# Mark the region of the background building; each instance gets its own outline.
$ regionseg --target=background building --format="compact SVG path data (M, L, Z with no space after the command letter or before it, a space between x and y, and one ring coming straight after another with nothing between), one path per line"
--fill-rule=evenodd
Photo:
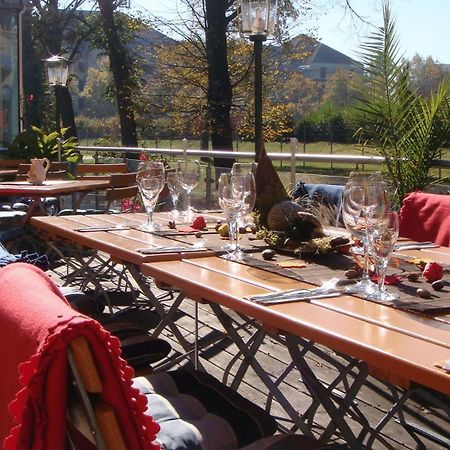
M20 76L20 40L20 14L23 8L22 0L0 0L0 147L6 146L15 136L19 131L21 77Z

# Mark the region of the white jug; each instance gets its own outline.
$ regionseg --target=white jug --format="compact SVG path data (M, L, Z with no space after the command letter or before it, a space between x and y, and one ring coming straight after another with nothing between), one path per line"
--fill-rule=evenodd
M46 158L41 159L31 159L31 164L27 180L29 182L36 185L41 185L45 181L47 173L50 167L50 161Z

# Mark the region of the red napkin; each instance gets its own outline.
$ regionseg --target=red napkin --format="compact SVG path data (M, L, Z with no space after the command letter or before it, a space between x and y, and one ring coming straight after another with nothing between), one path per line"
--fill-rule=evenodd
M450 195L446 195L432 194L420 192L414 192L407 195L403 201L402 207L400 211L400 235L418 241L432 241L441 246L450 246Z
M120 342L102 328L98 322L72 310L57 287L50 278L37 268L28 264L14 263L0 270L0 338L2 377L0 388L0 441L7 450L32 449L65 450L65 424L67 397L67 346L75 336L85 336L89 343L103 384L102 399L113 407L116 412L128 449L159 449L153 442L160 427L150 417L145 415L146 399L135 389L131 387L132 370L120 356Z

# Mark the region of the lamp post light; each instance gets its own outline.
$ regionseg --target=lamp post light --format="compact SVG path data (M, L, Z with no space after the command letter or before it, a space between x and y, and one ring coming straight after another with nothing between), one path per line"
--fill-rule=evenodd
M53 55L52 56L44 60L49 84L50 86L54 86L55 96L55 110L56 126L59 133L61 126L61 120L60 122L61 115L59 98L58 94L58 90L62 86L66 87L68 76L69 60L61 56ZM61 136L58 136L58 161L61 161Z
M262 98L262 44L269 36L273 35L277 9L277 0L260 0L256 1L248 0L238 0L240 33L248 38L254 45L254 66L255 78L254 82L255 124L255 161L258 162L263 148Z

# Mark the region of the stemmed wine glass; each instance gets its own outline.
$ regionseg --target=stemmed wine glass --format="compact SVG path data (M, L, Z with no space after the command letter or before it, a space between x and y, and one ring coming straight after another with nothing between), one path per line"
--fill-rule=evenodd
M254 185L254 175L256 171L257 163L253 162L251 163L234 163L232 167L231 174L236 177L239 176L245 176L249 174L253 174L253 177L248 177L244 183L245 195L244 201L244 205L239 215L238 222L239 226L241 223L244 227L248 224L245 218L254 208L256 200L256 189Z
M141 230L148 231L154 231L157 229L157 225L153 221L153 213L158 197L164 186L165 179L164 176L164 164L161 162L145 161L139 165L136 177L137 186L138 186L147 215L147 222L139 227Z
M385 282L386 273L390 257L396 244L399 232L399 226L398 213L387 209L384 214L375 221L370 221L368 228L368 239L370 255L375 258L378 278L378 289L369 294L369 298L376 300L388 302L399 297L386 291Z
M180 188L181 188L179 179L179 175L178 170L173 170L175 171L166 172L166 181L172 200L173 205L173 209L171 212L171 216L178 216L178 211L177 206L180 193Z
M240 249L239 242L238 217L244 207L246 192L249 190L253 192L255 184L253 174L249 173L241 176L235 176L231 173L222 173L219 178L219 203L226 216L229 228L230 245L227 247L232 249L232 252L225 256L227 259L236 260L241 260L243 256L242 250Z
M191 200L190 195L192 191L197 185L200 179L200 165L199 161L186 160L182 160L177 162L177 170L179 182L182 188L186 191L187 197L186 217L188 221L192 218L193 214L191 207Z
M369 277L369 263L368 242L367 229L369 220L373 222L377 220L378 214L385 211L387 194L386 186L384 182L370 180L352 179L347 184L344 189L343 196L343 218L345 226L351 231L352 235L359 239L363 245L364 265L361 280L355 285L348 288L348 292L360 293L368 296L374 289L374 286Z

